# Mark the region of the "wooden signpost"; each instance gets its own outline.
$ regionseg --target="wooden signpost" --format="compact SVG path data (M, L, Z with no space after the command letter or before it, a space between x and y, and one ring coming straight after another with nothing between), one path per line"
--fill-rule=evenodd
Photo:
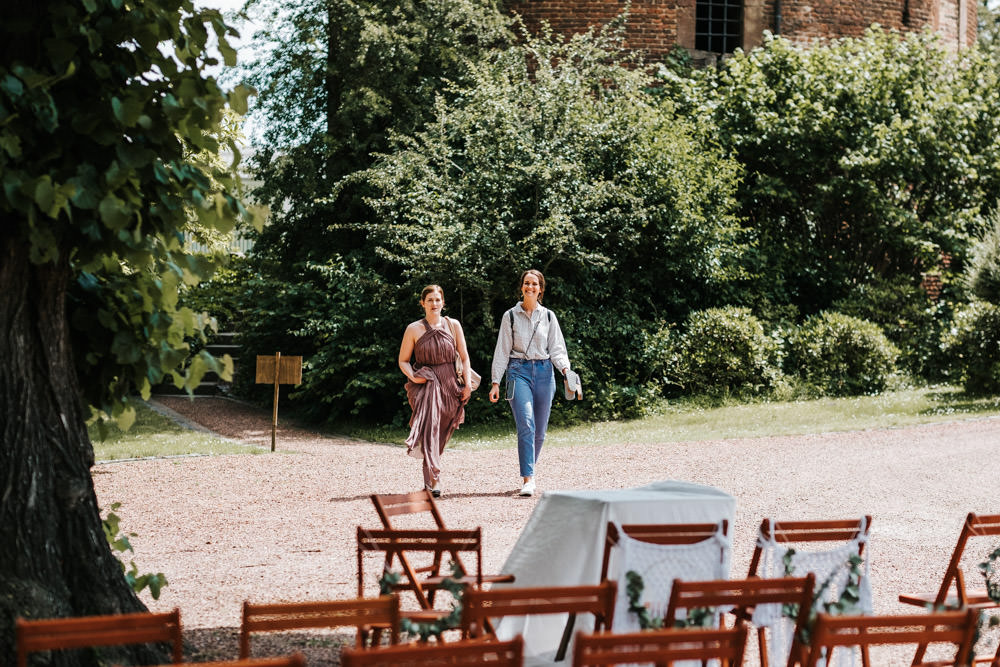
M279 384L300 384L302 375L302 356L290 356L282 357L280 351L273 355L258 355L256 365L256 384L274 384L273 413L271 440L271 452L275 451L279 392Z

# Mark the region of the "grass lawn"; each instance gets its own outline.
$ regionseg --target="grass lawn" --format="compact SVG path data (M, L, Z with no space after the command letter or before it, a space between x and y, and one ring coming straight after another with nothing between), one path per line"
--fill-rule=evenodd
M101 440L97 427L90 427L89 432L94 448L96 461L103 461L160 456L174 456L196 454L210 455L238 453L242 454L263 452L261 448L220 439L209 434L187 428L160 414L143 403L138 403L136 421L128 431L123 431L113 426L109 428L105 439Z
M626 442L668 442L709 440L886 428L987 417L1000 416L1000 396L970 398L955 387L935 386L889 392L876 396L785 402L767 402L708 407L697 401L681 401L664 404L657 414L643 419L618 422L599 422L565 427L550 426L545 446L604 445ZM125 433L113 427L103 441L94 427L90 433L97 461L196 454L263 453L263 448L237 443L186 428L140 403L135 424ZM495 408L504 413L505 421L494 424L466 424L455 433L450 446L462 449L497 449L515 446L513 420L508 407L501 400ZM404 428L346 428L350 436L378 442L403 444L408 432Z
M603 445L626 442L674 442L802 434L885 428L995 416L1000 416L1000 396L970 398L955 386L933 386L890 392L879 395L847 398L828 398L805 401L738 404L708 408L694 401L679 401L664 405L656 415L636 420L616 422L598 422L567 427L550 426L546 439L546 446L569 446L577 444ZM464 449L495 449L515 446L512 416L506 423L487 425L463 425L455 434L449 446ZM403 443L408 432L401 429L362 429L353 431L353 436L384 442ZM500 401L496 407L510 417L509 408Z

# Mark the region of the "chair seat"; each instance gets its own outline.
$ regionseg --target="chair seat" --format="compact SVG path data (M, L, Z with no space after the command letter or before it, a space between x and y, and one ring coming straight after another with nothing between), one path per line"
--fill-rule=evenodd
M988 595L985 589L966 591L966 607L981 609L990 608L999 606ZM900 594L898 600L903 603L923 607L928 607L933 605L937 597L937 593L933 592L922 593ZM955 609L961 606L956 595L950 595L946 598L943 607L951 609Z

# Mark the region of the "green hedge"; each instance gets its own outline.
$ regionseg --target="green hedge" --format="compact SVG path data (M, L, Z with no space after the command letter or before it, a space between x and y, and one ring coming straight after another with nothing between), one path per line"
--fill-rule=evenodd
M809 318L788 337L785 372L794 373L808 386L828 395L844 396L876 393L886 388L895 372L899 350L887 338L876 324L837 312L827 311Z

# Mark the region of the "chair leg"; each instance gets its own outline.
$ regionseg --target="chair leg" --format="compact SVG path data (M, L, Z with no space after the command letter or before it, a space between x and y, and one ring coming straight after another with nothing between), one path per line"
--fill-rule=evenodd
M768 667L769 663L768 659L767 640L766 642L765 628L761 627L757 628L760 663L761 667Z

